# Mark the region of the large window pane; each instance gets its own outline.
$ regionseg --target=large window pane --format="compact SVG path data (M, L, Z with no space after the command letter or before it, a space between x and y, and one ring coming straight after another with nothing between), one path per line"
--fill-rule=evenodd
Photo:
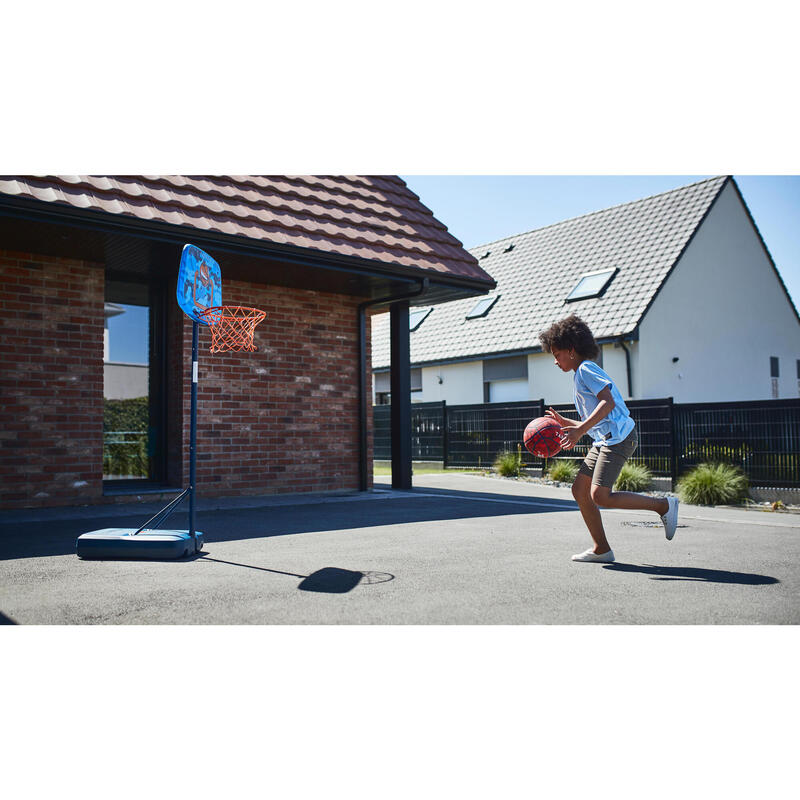
M109 288L105 305L104 360L104 424L103 479L109 480L147 479L151 477L150 408L150 373L149 354L150 310L147 303L125 302L114 302L114 299L131 299L139 291Z

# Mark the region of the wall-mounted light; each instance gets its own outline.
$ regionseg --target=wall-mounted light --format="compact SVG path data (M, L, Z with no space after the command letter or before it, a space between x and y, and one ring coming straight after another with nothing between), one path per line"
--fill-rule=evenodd
M679 356L678 358L677 356L672 358L672 363L677 363L679 360Z
M443 383L443 379L441 375L437 375L438 381L438 383L441 385Z

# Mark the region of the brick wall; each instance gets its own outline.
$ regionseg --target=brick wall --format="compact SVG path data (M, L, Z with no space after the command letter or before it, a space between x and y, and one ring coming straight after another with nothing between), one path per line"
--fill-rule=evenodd
M210 331L201 325L199 357L197 493L207 496L216 496L326 491L358 488L358 368L357 311L358 299L320 292L256 286L223 280L223 303L256 307L267 311L267 318L256 328L255 341L258 352L209 354ZM170 398L180 397L183 411L182 482L188 484L188 452L190 409L191 322L176 308L175 314L184 322L169 329L179 340L169 350L182 353L181 365L171 361L171 375L182 375L178 388L171 386Z
M102 498L103 343L104 274L102 266L81 261L0 250L0 279L3 290L0 300L0 391L0 508L66 505L96 502Z
M256 330L257 353L210 354L210 331L201 325L198 421L198 494L223 496L358 489L358 385L357 298L224 281L224 302L263 308L268 316ZM5 290L0 300L0 395L0 508L131 502L132 496L103 495L102 481L104 268L100 264L0 250L0 276ZM191 323L174 302L174 285L168 298L167 481L174 488L188 485L189 463Z

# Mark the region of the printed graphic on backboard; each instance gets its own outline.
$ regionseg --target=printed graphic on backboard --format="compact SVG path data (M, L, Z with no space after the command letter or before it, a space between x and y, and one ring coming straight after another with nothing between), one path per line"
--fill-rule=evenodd
M183 311L194 320L202 324L209 324L198 315L207 308L222 305L220 268L217 262L201 249L191 244L186 244L182 252L177 287L177 300Z

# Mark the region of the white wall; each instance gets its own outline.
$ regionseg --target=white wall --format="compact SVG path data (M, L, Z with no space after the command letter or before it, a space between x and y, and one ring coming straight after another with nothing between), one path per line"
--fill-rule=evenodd
M603 345L603 369L613 381L624 399L630 399L628 388L628 376L625 352L621 347L616 347L612 344ZM641 394L637 392L636 375L637 347L635 342L626 342L625 346L630 354L631 366L631 373L633 377L633 398L641 399Z
M732 184L727 185L640 324L639 359L634 371L635 397L674 397L676 402L702 402L771 399L770 356L780 357L779 398L797 397L796 359L800 359L800 324L773 270Z
M414 393L414 402L436 402L444 400L449 404L470 404L483 402L483 371L482 360L422 368L422 393Z
M529 399L536 400L544 398L546 403L553 404L572 403L573 373L564 373L557 367L551 354L545 353L537 353L528 355L528 369Z

